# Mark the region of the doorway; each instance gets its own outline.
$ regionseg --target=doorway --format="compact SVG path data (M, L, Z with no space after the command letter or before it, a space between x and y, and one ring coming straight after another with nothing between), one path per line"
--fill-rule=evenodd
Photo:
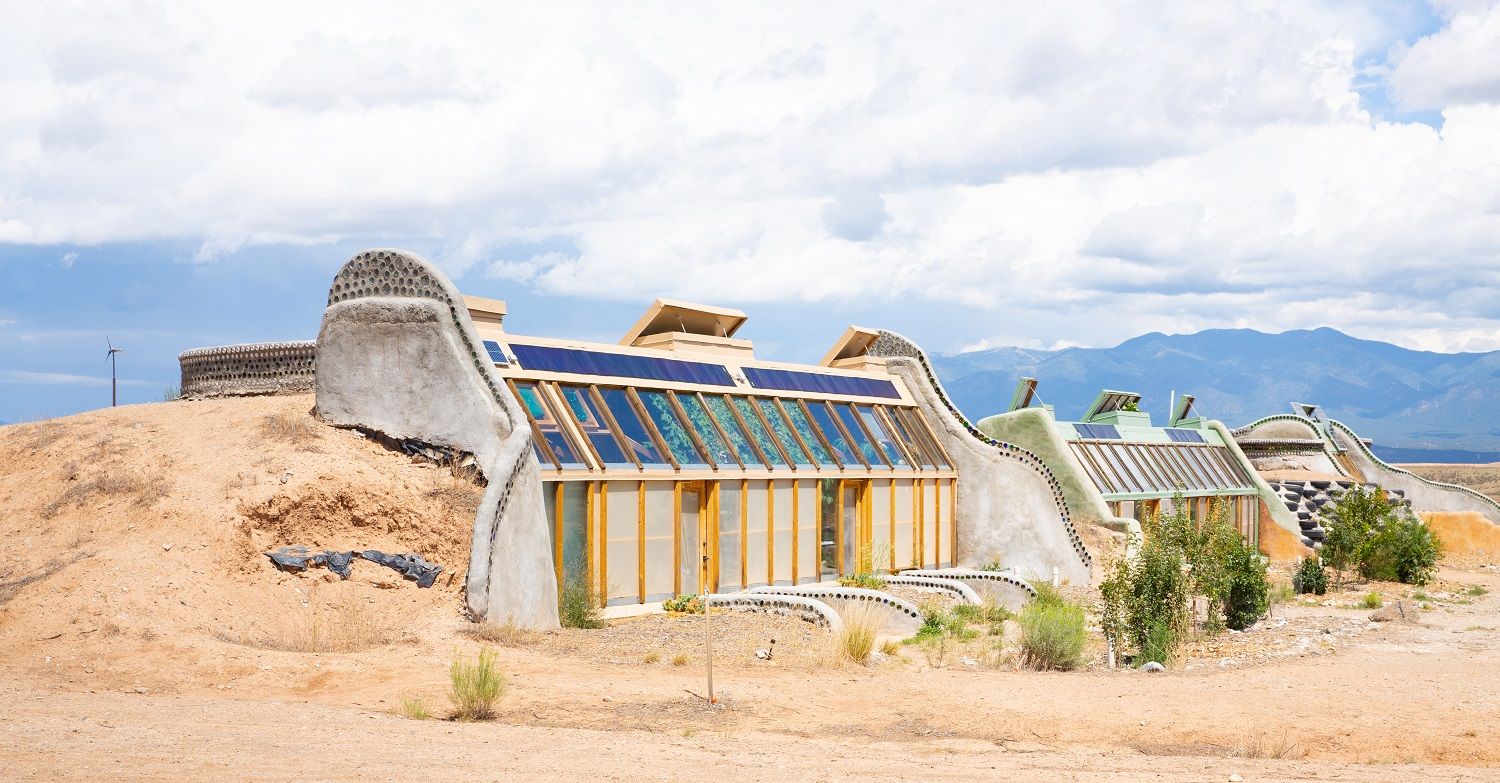
M677 529L677 574L675 590L678 594L712 592L718 592L718 566L717 482L701 481L689 481L676 483Z
M860 573L869 573L872 569L871 557L870 480L825 479L821 483L821 522L820 526L821 576L824 581Z

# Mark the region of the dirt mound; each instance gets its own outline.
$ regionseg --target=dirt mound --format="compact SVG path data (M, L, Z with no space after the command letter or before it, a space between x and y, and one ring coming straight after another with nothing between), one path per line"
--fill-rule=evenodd
M114 665L148 679L152 658L205 645L226 644L276 649L345 650L401 639L412 627L458 617L472 521L483 489L465 476L385 450L354 432L327 427L309 415L314 399L306 395L129 406L0 430L0 536L12 544L0 558L0 662L90 661L86 668L107 671ZM279 572L262 553L288 543L324 548L415 552L445 567L436 587L424 591L383 566L359 560L348 582L322 571L298 575ZM226 658L192 656L210 670L224 667Z

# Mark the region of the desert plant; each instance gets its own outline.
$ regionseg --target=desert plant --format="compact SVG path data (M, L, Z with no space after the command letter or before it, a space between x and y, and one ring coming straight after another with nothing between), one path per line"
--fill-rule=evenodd
M450 698L455 710L453 719L463 721L489 720L494 716L494 705L504 693L506 684L503 675L495 669L495 650L481 646L473 662L456 656L450 666Z
M604 628L606 624L603 618L598 597L590 580L585 578L566 581L560 593L559 619L562 626L571 628L590 629Z
M1479 597L1485 595L1489 592L1488 589L1483 586L1477 585L1472 585L1464 591L1467 595Z
M901 648L901 644L893 640L887 640L880 645L880 650L884 655L891 656L899 655Z
M663 608L666 612L689 614L701 614L704 609L702 597L697 595L680 595L663 601Z
M174 383L163 388L162 397L162 402L168 402L175 401L181 398L180 387Z
M844 624L838 638L838 649L842 658L849 661L862 664L866 662L874 648L877 635L885 625L888 618L886 610L878 605L868 602L856 602L840 613Z
M427 710L419 698L407 696L402 696L398 712L402 716L410 719L419 720L427 720L432 717L431 713Z
M1322 521L1326 533L1321 550L1322 558L1336 572L1336 587L1342 587L1344 571L1357 569L1367 558L1371 540L1392 509L1383 490L1355 486L1341 493L1335 501L1323 510Z
M1222 608L1225 625L1230 629L1243 630L1253 624L1265 614L1269 605L1268 595L1269 591L1266 564L1254 547L1236 533L1221 540L1219 547L1221 563L1224 567L1226 576L1222 600Z
M652 664L657 663L660 659L660 652L654 651L648 651L643 658L643 662L647 664Z
M1139 665L1149 662L1154 662L1164 665L1169 665L1177 658L1178 643L1175 631L1168 625L1164 623L1158 623L1148 628L1135 663Z
M1366 578L1420 585L1428 583L1435 573L1437 562L1442 552L1442 543L1436 534L1408 509L1402 508L1393 511L1371 537L1365 558L1361 563L1361 572Z
M688 664L689 658L686 654L679 653L674 655L671 661L671 665L678 667Z
M999 572L1007 570L1006 569L998 558L985 563L980 566L977 570L991 572Z
M510 623L501 624L486 622L467 624L459 629L459 633L477 641L493 643L511 647L522 646L536 641L540 636L540 632Z
M1364 608L1369 609L1375 609L1381 607L1383 603L1383 599L1380 593L1374 592L1370 592L1363 596L1361 603Z
M263 436L268 439L284 442L302 450L313 450L312 444L319 439L321 431L317 422L310 414L285 411L266 415L262 420L260 429Z
M838 582L841 586L880 590L886 586L886 581L873 573L863 572L840 578Z
M1081 666L1086 638L1085 614L1082 607L1066 601L1056 602L1033 601L1022 610L1019 617L1021 631L1020 646L1022 664L1030 668L1044 670L1050 669L1069 670Z
M1293 578L1293 589L1298 594L1308 594L1325 595L1328 586L1327 571L1319 557L1301 558Z

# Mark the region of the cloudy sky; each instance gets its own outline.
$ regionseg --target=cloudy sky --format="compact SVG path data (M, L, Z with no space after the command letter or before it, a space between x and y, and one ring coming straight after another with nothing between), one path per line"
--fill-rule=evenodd
M850 322L899 329L936 351L992 346L1111 345L1138 333L1240 325L1270 331L1329 325L1360 336L1440 351L1500 349L1500 1L1409 2L877 3L390 3L0 3L0 420L24 420L108 403L105 336L124 346L122 397L153 400L174 380L176 352L202 344L314 336L329 278L346 257L369 245L411 248L440 263L465 291L509 300L513 331L615 340L656 295L742 306L762 356L810 361Z

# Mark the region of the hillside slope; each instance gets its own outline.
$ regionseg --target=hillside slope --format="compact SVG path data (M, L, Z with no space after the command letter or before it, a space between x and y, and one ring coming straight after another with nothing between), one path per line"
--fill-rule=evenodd
M11 543L0 556L0 664L32 664L43 658L75 676L81 661L99 684L168 689L208 677L257 651L322 641L335 646L360 634L390 635L388 629L458 621L471 527L481 490L473 483L313 420L311 395L126 406L0 430L0 537ZM277 571L262 553L288 543L321 548L416 552L445 567L435 587L423 590L386 567L356 559L352 579L318 593L318 586L338 578L323 572L310 579ZM215 655L173 654L214 649Z
M1330 328L1269 334L1247 329L1214 329L1188 335L1146 334L1107 349L1070 348L1052 352L1007 348L933 357L936 369L960 408L976 418L1005 410L1020 375L1039 378L1039 396L1065 418L1079 417L1102 387L1143 393L1143 407L1164 419L1172 392L1196 394L1200 412L1236 427L1266 414L1286 412L1291 400L1322 404L1330 416L1341 420L1382 446L1428 449L1500 450L1500 423L1491 398L1500 384L1500 352L1446 354L1416 351L1382 342L1353 338Z

